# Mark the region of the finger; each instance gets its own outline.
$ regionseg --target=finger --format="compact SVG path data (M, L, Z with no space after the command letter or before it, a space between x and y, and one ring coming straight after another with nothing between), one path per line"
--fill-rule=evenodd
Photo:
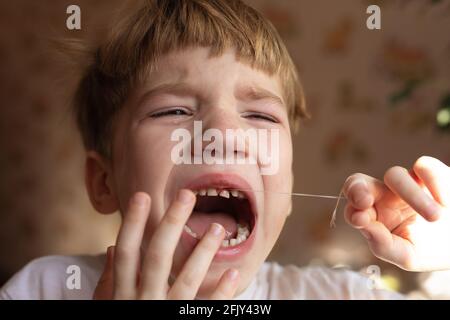
M107 249L105 266L102 274L97 284L93 297L94 300L105 300L112 299L113 295L113 276L114 254L114 246L111 246Z
M381 181L367 175L359 173L356 173L347 178L344 184L343 189L344 194L349 201L352 206L358 209L362 210L366 209L370 207L384 196L388 190Z
M392 234L392 231L383 223L373 218L377 215L374 208L362 211L355 211L350 205L345 214L346 220L359 230L361 234L366 240L372 253L379 258L403 268L407 267L408 256L410 256L410 250L411 246L409 241L399 236Z
M203 237L197 245L191 255L186 262L183 268L169 291L168 297L171 299L194 299L200 286L204 279L211 263L225 236L225 229L219 224L213 222L208 231Z
M363 228L369 224L371 222L377 220L377 214L373 206L368 209L362 211L354 208L353 206L349 205L347 205L344 212L344 217L347 223L354 227L355 228L359 229Z
M414 173L420 178L428 189L436 201L438 201L442 206L450 207L450 167L449 167L437 159L430 157L423 156L418 159L414 165L413 168Z
M406 270L411 270L411 259L414 255L414 250L410 241L404 237L393 234L388 230L384 224L378 221L373 221L360 230L361 234L365 237L372 253L377 257L383 260L391 263L397 265L397 266Z
M209 299L214 300L231 300L236 292L238 286L239 280L239 271L236 269L228 269L222 276L220 279L216 289Z
M398 166L389 169L386 173L384 177L385 184L396 194L412 207L417 212L429 221L435 221L439 216L440 208L433 198L427 195L406 169Z
M140 297L143 299L166 299L168 280L172 265L174 252L177 246L185 225L195 205L195 195L189 190L183 189L178 192L177 197L168 209L159 226L155 231L146 251L143 263L142 269L140 289Z
M364 228L368 224L373 221L377 221L382 223L389 231L393 231L407 219L411 218L412 213L410 211L399 209L396 207L392 208L390 205L386 207L384 203L379 203L374 205L374 206L364 210L357 209L350 205L345 206L344 215L346 222L350 224L353 227L359 229Z
M140 248L144 232L150 209L150 204L151 200L148 194L141 192L137 192L130 200L129 206L127 211L124 215L123 222L120 228L117 240L115 251L114 282L114 297L118 299L135 299L137 278L137 274L140 258Z

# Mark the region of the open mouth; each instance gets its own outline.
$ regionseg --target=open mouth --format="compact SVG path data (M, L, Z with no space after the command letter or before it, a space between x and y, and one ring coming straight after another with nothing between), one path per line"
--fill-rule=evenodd
M212 223L217 223L222 225L226 229L226 234L225 238L222 242L221 248L235 247L240 245L246 241L250 236L254 228L256 215L252 206L249 195L244 191L223 187L218 187L208 186L210 187L199 188L193 191L197 197L196 204L192 213L184 228L189 235L196 239L201 239L204 234Z

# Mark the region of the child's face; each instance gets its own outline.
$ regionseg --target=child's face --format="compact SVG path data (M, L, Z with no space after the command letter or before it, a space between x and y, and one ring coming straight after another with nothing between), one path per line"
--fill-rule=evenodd
M129 198L137 191L147 192L152 198L151 211L142 250L146 247L159 223L179 189L188 188L194 191L207 188L224 189L250 189L262 191L290 192L292 185L292 144L286 107L269 95L283 99L282 89L277 76L272 77L236 60L234 51L230 50L218 57L208 58L209 50L203 47L171 53L161 58L145 83L135 90L116 119L113 149L112 180L121 212L125 212ZM197 197L197 204L203 203L201 208L196 208L187 224L200 236L210 223L219 222L228 230L235 232L237 220L248 223L251 230L249 238L235 247L220 248L200 289L200 295L207 295L215 286L220 277L226 269L233 267L239 269L241 282L238 291L242 291L248 285L258 268L268 255L278 237L290 209L291 201L289 196L269 193L244 191L248 200L218 197ZM194 136L194 121L202 121L203 130L214 128L225 134L225 129L279 129L279 153L274 155L279 161L278 170L272 175L261 175L260 161L255 164L175 164L171 157L172 150L180 141L171 141L171 135L177 128L186 128ZM188 232L184 231L174 256L172 274L177 274L192 251L196 241ZM239 205L226 205L239 201ZM248 211L246 216L243 212L230 212L234 211ZM210 142L203 142L204 149ZM251 95L250 87L255 89ZM211 211L216 213L199 213ZM245 157L251 156L244 152Z

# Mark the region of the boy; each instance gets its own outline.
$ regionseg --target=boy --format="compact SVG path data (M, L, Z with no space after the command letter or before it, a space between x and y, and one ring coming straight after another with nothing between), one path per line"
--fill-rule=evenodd
M86 185L91 202L98 212L108 214L120 210L123 220L115 246L108 248L106 257L46 257L33 261L7 283L0 292L1 298L20 299L175 299L328 299L399 298L397 294L368 288L366 279L352 272L312 268L284 267L264 261L274 245L291 210L291 198L283 194L291 192L293 183L291 130L299 118L307 116L298 76L285 47L273 27L255 11L238 0L156 0L146 2L132 15L117 26L109 39L94 52L93 62L87 69L79 84L75 99L77 120L87 152L86 165ZM450 168L436 159L422 156L410 171L397 167L387 170L383 182L362 174L351 175L344 183L343 191L348 200L345 210L346 220L362 233L374 255L412 272L450 269L449 243ZM255 130L276 139L276 145L260 143L255 151L249 138L244 139L244 148L235 148L226 130ZM67 266L78 265L82 274L80 290L71 290L66 286ZM276 173L264 174L263 147L270 151L272 161L277 161ZM223 161L222 143L232 147L232 155L244 161ZM193 134L192 140L176 151L179 132ZM202 125L202 142L196 145L194 127L200 121ZM208 142L220 142L212 149Z

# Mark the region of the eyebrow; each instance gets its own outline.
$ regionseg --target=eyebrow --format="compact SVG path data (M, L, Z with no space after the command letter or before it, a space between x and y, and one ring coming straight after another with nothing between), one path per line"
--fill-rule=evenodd
M179 82L175 83L164 83L156 86L146 91L141 100L142 101L154 96L161 94L175 94L183 96L184 95L193 95L197 96L199 94L198 93L193 87L186 83L182 82Z
M165 83L157 85L149 90L147 90L140 100L138 104L139 105L144 101L154 96L161 94L173 94L183 96L193 96L198 97L199 95L198 90L197 90L187 83L183 82L178 82L174 83ZM283 106L285 105L284 100L271 91L258 86L252 85L238 86L235 91L235 95L240 101L245 101L272 100L276 104Z
M235 94L240 100L245 101L270 100L271 100L277 104L284 106L285 104L282 98L272 92L268 90L258 86L251 85L249 86L244 86L237 88Z

